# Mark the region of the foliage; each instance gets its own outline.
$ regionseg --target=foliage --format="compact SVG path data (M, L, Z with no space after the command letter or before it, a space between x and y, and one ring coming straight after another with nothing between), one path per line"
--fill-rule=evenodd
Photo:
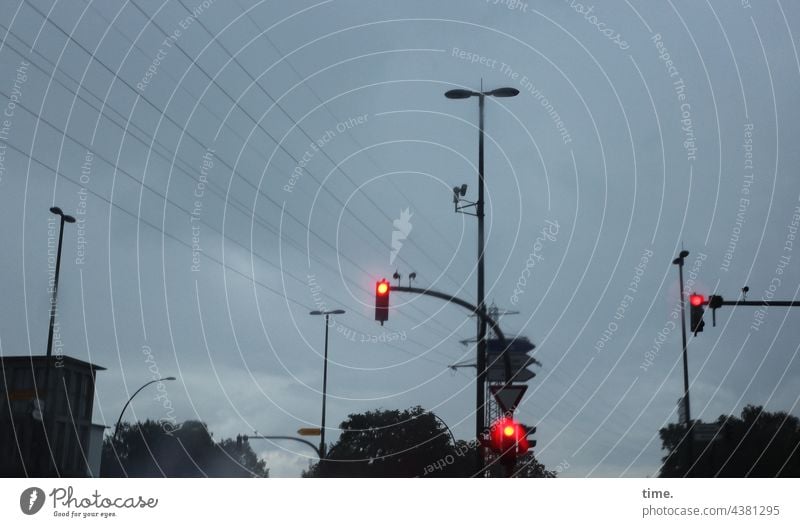
M135 424L121 423L117 436L106 436L103 445L101 468L102 477L269 477L265 461L259 459L246 440L240 441L224 439L216 443L204 423L197 421L186 421L179 426L166 429L157 422L149 420Z
M800 477L800 419L784 412L765 412L762 407L749 405L742 410L741 418L723 415L718 418L719 433L714 441L707 442L695 441L692 450L692 464L689 476L697 477ZM681 477L686 472L685 460L688 456L686 449L688 445L684 426L672 423L659 431L663 449L667 451L660 473L660 477Z
M360 414L351 414L340 426L342 432L337 442L329 449L326 461L312 465L304 474L305 477L466 477L475 475L476 445L459 440L454 444L449 431L434 415L418 406L406 410L375 410ZM554 477L554 473L550 472L529 453L521 459L517 466L517 477Z

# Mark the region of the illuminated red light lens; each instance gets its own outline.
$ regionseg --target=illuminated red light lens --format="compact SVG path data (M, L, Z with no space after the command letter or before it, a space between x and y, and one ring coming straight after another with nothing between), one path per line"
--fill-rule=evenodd
M695 307L700 306L704 303L704 297L701 295L697 294L693 294L691 295L690 296L690 304Z
M510 437L514 435L515 430L514 426L508 425L504 427L503 432L505 436Z
M389 287L388 283L384 282L379 282L377 286L377 292L379 295L383 295L387 293L389 289Z

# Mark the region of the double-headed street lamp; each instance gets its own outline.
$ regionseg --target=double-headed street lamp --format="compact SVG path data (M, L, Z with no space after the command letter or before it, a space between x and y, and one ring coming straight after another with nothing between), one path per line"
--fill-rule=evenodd
M481 91L477 92L464 89L454 89L446 92L445 96L450 99L464 99L478 96L479 108L478 199L475 205L475 214L478 219L478 225L477 306L479 310L478 323L477 349L476 412L476 439L482 438L485 428L485 395L486 373L486 336L487 328L485 319L484 282L484 159L484 100L485 96L502 97L513 97L519 94L519 90L509 87L499 88L484 92L481 85ZM478 459L477 466L478 472L482 472L484 460L482 448L478 448Z
M328 310L324 311L316 310L309 313L311 315L325 315L325 333L324 356L323 384L322 413L321 422L320 445L319 449L320 459L320 464L325 457L326 453L325 440L326 402L327 380L328 350L329 316L343 314L346 312L340 308L335 310Z

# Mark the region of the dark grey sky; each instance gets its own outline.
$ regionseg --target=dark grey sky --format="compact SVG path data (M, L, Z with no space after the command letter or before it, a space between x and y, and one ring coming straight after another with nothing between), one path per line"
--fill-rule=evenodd
M530 336L542 363L520 409L521 420L538 426L537 456L564 476L645 476L657 472L661 457L658 428L677 419L676 402L682 390L679 331L676 325L677 273L670 260L685 246L695 290L734 298L748 284L751 298L794 299L800 287L800 258L793 246L800 200L797 92L800 68L796 46L800 8L789 1L618 1L593 4L568 1L247 2L243 0L13 1L0 4L0 165L3 295L0 305L0 353L44 353L47 333L48 207L55 203L82 220L65 231L59 318L62 352L109 368L98 376L95 421L112 425L127 397L156 372L179 380L135 399L127 418L165 418L167 400L178 420L202 418L219 438L252 432L284 434L319 423L323 324L307 312L320 307L347 309L331 331L328 422L335 425L353 411L421 405L442 417L460 438L469 438L474 426L473 371L446 368L473 355L458 341L474 335L474 320L433 300L393 295L390 321L382 328L373 321L372 288L377 278L416 271L416 283L475 299L475 221L452 212L451 187L469 183L468 199L477 195L477 102L445 100L447 89L510 86L522 91L517 98L486 100L487 298L520 313L502 320L507 332ZM693 416L710 421L750 403L797 413L799 377L797 312L727 308L689 345ZM296 476L307 466L309 453L291 444L254 444L268 458L272 476Z

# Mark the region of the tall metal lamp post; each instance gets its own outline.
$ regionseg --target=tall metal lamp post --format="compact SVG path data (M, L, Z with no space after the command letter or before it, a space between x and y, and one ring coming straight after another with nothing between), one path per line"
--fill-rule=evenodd
M41 418L46 441L49 441L50 433L53 429L55 405L55 396L56 390L51 385L51 368L55 320L57 312L57 301L64 227L65 223L76 223L75 217L63 213L61 208L54 206L49 209L51 213L60 216L60 223L56 262L50 307L49 326L46 353L46 358L44 382L44 400L41 393L37 393L37 405L34 411L34 419ZM55 463L51 451L46 462L45 473L49 475L50 471L56 467L49 465L50 459ZM42 451L45 445L41 445ZM41 458L45 457L42 452Z
M485 320L486 308L484 298L485 293L484 274L484 139L484 100L486 96L501 97L513 97L519 94L519 90L509 87L499 88L484 92L481 82L481 91L477 92L464 89L454 89L446 92L445 96L450 99L464 99L478 96L479 108L478 199L475 204L475 214L478 220L477 306L480 312L478 319L477 352L476 409L476 438L479 439L483 436L485 428L485 395L486 373L486 338L487 328ZM482 473L484 466L484 459L483 448L479 446L478 450L477 470L478 474Z
M682 399L685 424L687 429L686 440L686 446L684 447L686 468L685 476L689 476L688 472L693 462L693 429L690 411L689 383L688 366L687 340L685 318L685 300L683 270L685 259L689 254L689 251L682 250L672 263L678 266L679 272L681 312L682 347L683 365L684 394Z
M325 434L326 426L326 404L327 382L328 348L329 320L329 315L334 315L345 314L345 310L340 309L323 311L317 310L309 312L310 315L324 315L325 319L325 333L324 356L323 385L323 389L321 427L319 452L320 456L320 462L321 464L326 456Z
M46 354L49 359L52 355L52 349L55 318L56 314L57 294L59 281L62 246L64 226L65 223L75 223L76 221L74 217L63 213L62 209L54 206L49 209L53 214L60 216L60 224L56 263L53 288L52 293L50 315L49 329Z

